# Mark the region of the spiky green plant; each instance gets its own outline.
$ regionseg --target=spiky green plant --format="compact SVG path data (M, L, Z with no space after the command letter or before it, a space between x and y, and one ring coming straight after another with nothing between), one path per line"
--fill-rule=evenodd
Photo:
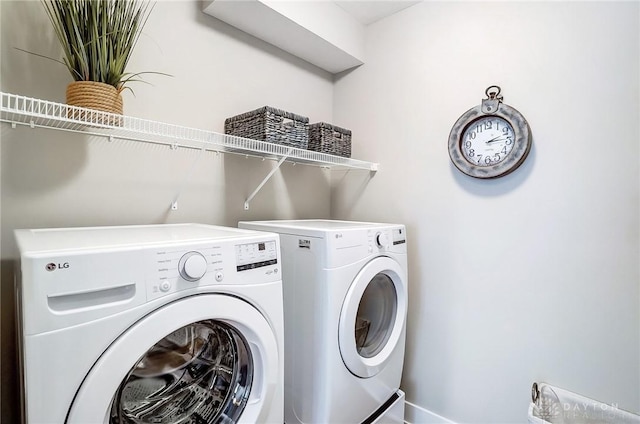
M92 81L105 83L113 86L121 92L127 82L138 80L141 73L129 73L125 72L129 60L143 28L153 8L152 4L146 1L130 0L41 0L63 49L64 57L62 62L68 69L76 81Z

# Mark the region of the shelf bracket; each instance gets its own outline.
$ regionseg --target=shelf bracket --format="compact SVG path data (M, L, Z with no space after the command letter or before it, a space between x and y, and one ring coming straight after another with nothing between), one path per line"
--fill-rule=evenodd
M289 156L292 150L289 150L287 154L280 159L277 164L268 174L253 192L247 198L244 203L244 210L249 210L249 204L251 201L257 194L265 184L273 175L280 167Z

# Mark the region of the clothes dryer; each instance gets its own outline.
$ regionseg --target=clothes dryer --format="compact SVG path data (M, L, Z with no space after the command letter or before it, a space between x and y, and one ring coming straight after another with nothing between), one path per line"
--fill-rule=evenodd
M195 224L173 225L21 230L15 231L21 259L17 290L18 296L24 421L31 424L48 423L86 424L91 423L281 423L283 419L283 329L281 267L278 235L237 229Z
M399 389L404 359L407 306L407 274L406 233L403 225L323 220L239 222L239 227L279 233L283 258L283 281L285 324L285 420L286 424L303 423L403 423L403 394Z

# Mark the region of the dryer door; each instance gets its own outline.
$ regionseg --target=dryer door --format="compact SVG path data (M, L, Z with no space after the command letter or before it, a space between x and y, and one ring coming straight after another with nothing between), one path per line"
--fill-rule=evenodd
M365 378L374 376L382 370L399 343L405 343L401 338L406 320L407 306L406 276L397 262L387 257L379 257L368 263L358 274L349 289L342 307L339 325L339 346L343 361L353 375Z
M278 385L278 351L276 338L268 322L260 312L248 303L232 296L209 294L181 299L162 307L140 320L117 339L104 353L94 365L77 393L66 420L70 424L105 423L114 424L170 423L175 424L254 423L264 420Z

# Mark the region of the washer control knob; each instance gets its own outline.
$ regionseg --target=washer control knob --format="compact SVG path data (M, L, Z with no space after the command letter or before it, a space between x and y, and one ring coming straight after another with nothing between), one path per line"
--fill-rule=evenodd
M387 247L389 241L387 235L384 233L380 232L376 234L375 238L376 244L380 247L384 248Z
M170 282L165 280L160 283L159 288L161 292L168 292L171 288L171 284Z
M182 256L178 265L179 272L182 278L188 281L194 282L199 280L205 275L207 268L207 263L205 258L200 252L191 251Z

